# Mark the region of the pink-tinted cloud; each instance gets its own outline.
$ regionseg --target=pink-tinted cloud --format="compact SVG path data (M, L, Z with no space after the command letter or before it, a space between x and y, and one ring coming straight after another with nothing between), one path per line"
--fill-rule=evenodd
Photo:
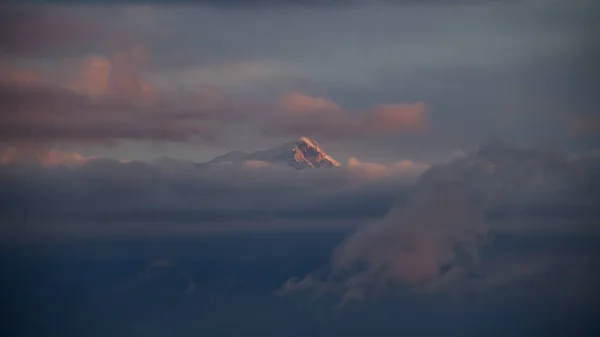
M416 132L421 132L429 129L429 123L426 104L420 102L408 104L403 103L378 105L361 114L345 110L332 100L320 97L315 97L297 92L293 92L284 95L280 99L276 114L272 117L273 121L269 122L265 129L267 134L278 135L295 135L299 134L313 136L317 136L322 139L345 138L376 137L399 133Z
M341 107L336 103L329 99L310 96L300 92L292 92L282 95L280 102L281 109L285 112L292 114L307 115L319 113L334 113L341 112Z
M50 82L37 73L12 67L4 63L0 64L0 73L6 75L0 83L0 140L14 142L34 141L39 142L66 141L111 141L127 139L138 140L142 139L166 141L191 141L195 139L214 142L215 137L209 126L198 120L212 117L217 120L228 111L222 107L228 98L216 94L214 90L206 94L195 92L179 95L158 91L153 85L139 76L139 70L146 64L148 57L143 48L135 47L118 53L110 60L101 56L91 56L86 59L77 73L66 83Z
M98 55L92 55L87 57L82 63L79 69L69 83L69 88L75 91L91 95L104 95L111 94L118 95L125 99L138 103L143 102L147 103L155 99L157 91L154 85L145 80L140 76L139 71L146 65L149 57L145 49L141 46L135 46L123 51L116 52L111 59Z
M26 86L31 85L40 84L43 80L39 74L34 71L20 69L3 61L0 58L0 85L4 84L15 85L19 85Z
M417 178L422 173L429 168L429 165L409 160L404 160L386 165L386 164L363 162L354 157L350 157L347 164L348 169L350 173L361 179L379 179L389 177Z
M419 131L423 131L427 129L429 124L426 112L427 110L425 104L418 102L419 103L407 104L402 103L394 104L384 104L374 107L363 119L363 127L378 132L385 133L390 132Z
M21 146L23 147L10 147L0 151L0 165L4 165L23 162L29 160L35 160L42 166L48 168L56 167L62 165L72 167L77 167L96 157L88 157L75 152L66 152L54 149L50 149L34 147Z
M101 95L110 93L110 77L112 69L112 63L107 59L103 57L95 55L93 55L86 58L80 68L70 82L69 86L72 90L93 95Z

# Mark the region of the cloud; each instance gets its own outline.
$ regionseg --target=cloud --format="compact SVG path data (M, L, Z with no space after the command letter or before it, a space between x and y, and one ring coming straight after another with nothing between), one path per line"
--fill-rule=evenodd
M482 251L489 243L491 228L501 230L507 221L496 221L497 210L512 209L517 216L531 216L546 219L556 218L554 209L567 210L575 205L579 212L570 213L575 221L587 216L581 207L598 207L600 198L590 196L582 198L580 193L585 190L594 169L587 167L584 174L582 162L569 161L555 153L538 150L519 149L502 143L492 143L465 157L431 168L423 174L406 202L398 202L385 217L361 228L337 247L333 253L330 271L324 278L290 279L282 292L309 289L312 282L316 291L321 292L325 288L342 294L342 302L383 294L406 287L415 291L451 290L469 283L484 292L488 283L484 270L488 270ZM363 165L373 172L385 171L385 167L378 165L365 165L352 158L349 166L359 167ZM527 226L518 229L524 232L533 227L533 218L528 217ZM498 286L499 279L490 275L489 285ZM504 280L519 280L518 274ZM536 209L542 212L527 213ZM551 218L543 216L547 211ZM580 230L573 226L572 231Z
M34 85L42 83L43 81L42 77L38 73L34 71L30 71L18 68L1 60L0 61L0 85L4 84L23 85L23 86Z
M94 96L103 95L114 94L134 102L146 102L156 99L156 88L150 83L146 81L139 75L139 71L143 68L148 61L149 57L144 47L137 45L121 51L116 52L110 60L100 55L91 55L85 58L81 66L68 84L68 88L77 92Z
M478 268L481 250L485 245L489 227L485 220L483 209L474 208L464 188L458 184L445 184L418 191L406 204L394 209L383 219L356 232L336 249L333 256L332 269L334 273L345 273L356 270L344 283L346 290L344 300L365 296L369 293L394 283L415 286L420 286L438 278L445 268L457 268L464 269L464 273L475 272Z
M111 83L110 78L112 67L112 63L104 57L94 55L86 58L80 70L71 81L69 88L75 91L86 93L92 95L108 94L111 90L110 87Z
M13 142L52 142L57 141L78 142L113 142L121 140L147 140L181 142L199 141L214 142L217 137L214 131L224 123L232 124L237 121L247 120L251 123L266 124L265 130L272 135L317 135L324 139L378 137L398 133L422 132L428 128L427 108L423 103L378 105L361 117L344 110L330 99L293 92L283 95L277 103L236 99L215 87L207 87L187 92L175 92L159 89L139 75L150 57L143 47L135 46L115 53L111 59L101 55L90 55L83 59L72 75L64 82L50 81L42 73L16 68L3 63L0 71L8 75L0 86L0 107L5 113L0 115L1 140ZM259 110L272 107L274 113L266 114ZM248 119L251 115L256 119L252 123Z
M122 43L125 39L126 34L115 32L107 26L95 21L82 19L72 15L62 9L50 6L33 6L10 4L3 4L0 8L0 54L21 55L31 56L46 53L56 53L75 46L80 47L94 43L112 41Z
M0 197L4 206L0 208L0 218L13 220L33 226L41 219L45 219L43 228L37 228L28 234L62 229L64 235L92 229L102 232L103 228L89 227L93 223L109 223L115 225L104 230L145 231L144 227L135 224L147 224L147 230L170 231L176 227L160 225L167 223L183 225L190 224L185 230L223 230L230 227L218 227L226 223L233 223L240 228L285 227L295 219L340 222L342 226L353 225L362 219L376 216L390 207L391 203L415 178L410 172L383 177L358 175L350 168L331 170L321 169L298 171L285 166L273 165L258 161L246 162L240 165L225 164L204 170L196 169L192 163L164 158L154 162L120 161L104 158L93 158L74 153L43 149L30 151L10 148L3 151L0 169ZM25 217L21 211L25 207L28 211ZM67 226L73 223L77 225L72 228Z
M273 164L267 162L255 160L249 160L251 161L247 161L243 162L242 166L246 168L253 169L259 169L267 167L269 167Z
M23 147L19 148L15 147L10 147L0 151L0 165L6 165L16 163L25 162L30 159L38 161L41 166L47 168L51 168L63 165L71 167L77 167L96 157L87 157L76 152L66 152L54 149L46 149L34 147L30 148Z
M293 92L282 95L277 111L265 128L265 132L270 135L294 135L301 134L311 136L317 136L322 139L359 138L375 138L393 134L404 133L423 132L429 128L429 119L426 105L421 102L413 103L381 104L374 107L361 115L344 110L336 103L329 99L321 97L315 97L298 92Z
M283 95L280 99L280 103L281 109L287 113L301 115L308 115L321 112L324 113L337 112L341 112L342 108L338 104L327 98L310 96L300 92L290 92Z
M138 74L147 62L148 56L143 47L135 46L116 53L111 59L98 55L93 55L84 59L79 69L64 83L52 81L38 72L12 67L5 63L0 64L0 73L6 75L0 83L0 139L12 142L51 142L58 141L111 142L126 139L134 140L183 141L197 141L212 142L216 137L211 129L215 125L206 120L218 121L230 118L236 114L240 118L240 109L234 106L235 102L214 88L189 92L171 92L157 89Z
M375 163L360 162L356 157L350 157L347 165L349 171L358 175L359 176L363 176L371 178L382 178L397 175L410 176L417 177L430 167L429 165L408 160L406 160L386 165Z
M364 127L373 132L385 133L390 132L417 131L424 131L428 126L428 122L426 114L426 108L423 103L405 104L385 104L374 107L367 116L363 119Z

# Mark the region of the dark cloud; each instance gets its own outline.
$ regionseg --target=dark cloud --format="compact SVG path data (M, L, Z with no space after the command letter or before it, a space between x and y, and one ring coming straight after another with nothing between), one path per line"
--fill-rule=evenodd
M17 55L45 55L49 53L60 53L67 49L102 44L113 47L122 46L131 41L126 32L118 32L101 22L88 19L82 19L68 13L68 11L58 9L52 6L32 6L20 4L4 4L0 5L0 54Z

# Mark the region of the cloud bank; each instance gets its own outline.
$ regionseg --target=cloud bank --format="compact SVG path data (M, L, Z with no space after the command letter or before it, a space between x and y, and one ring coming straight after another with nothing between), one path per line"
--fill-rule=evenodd
M170 223L189 224L192 229L218 229L224 222L236 222L243 228L252 230L258 221L262 227L272 224L283 227L291 220L333 220L341 223L378 216L388 210L393 200L413 183L427 165L408 161L393 165L355 164L340 168L307 170L298 172L287 167L256 161L245 162L240 165L225 163L204 170L195 168L194 163L164 158L151 162L131 161L86 157L78 153L34 148L27 151L8 147L1 153L0 198L4 205L0 211L6 231L16 230L18 222L40 227L24 235L56 230L53 226L69 223L97 223L111 224L107 229L134 224L148 224L148 228L164 226L168 229ZM134 230L144 234L143 226Z

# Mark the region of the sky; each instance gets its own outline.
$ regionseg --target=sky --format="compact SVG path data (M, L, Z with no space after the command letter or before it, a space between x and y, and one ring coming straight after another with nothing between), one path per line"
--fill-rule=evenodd
M245 327L263 336L285 336L294 325L300 335L358 335L379 330L395 335L448 328L442 335L471 331L514 334L522 322L561 333L524 312L533 310L556 324L571 323L585 336L600 305L598 252L600 207L600 97L600 46L595 36L600 30L600 4L590 0L443 1L439 0L324 1L302 0L106 1L35 0L0 4L0 268L16 275L0 291L16 326L27 316L39 324L17 328L15 335L54 333L61 335L167 335L177 328L181 335L216 334L227 327L232 335L244 335ZM298 170L266 161L251 160L208 166L194 166L236 149L249 152L279 147L303 135L317 141L342 167ZM54 303L52 295L69 300L52 315ZM385 319L380 326L372 317Z
M528 146L557 144L570 153L592 152L597 144L597 103L593 88L598 87L597 43L593 37L599 24L595 14L597 6L593 1L551 1L375 1L353 2L255 1L140 3L123 1L91 3L54 2L44 5L3 5L1 46L3 81L3 143L22 148L25 144L93 156L148 160L163 156L203 162L231 150L256 150L273 147L301 135L313 137L343 163L349 156L385 163L406 159L435 162L497 138Z

